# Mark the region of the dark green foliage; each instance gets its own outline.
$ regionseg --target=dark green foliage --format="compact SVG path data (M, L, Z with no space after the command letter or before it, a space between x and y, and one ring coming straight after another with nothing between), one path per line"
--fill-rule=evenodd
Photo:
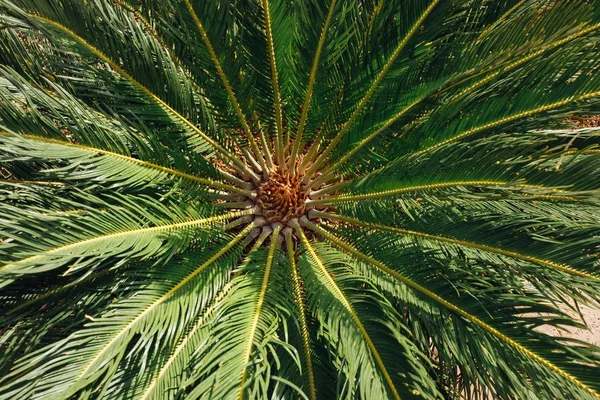
M0 399L40 399L353 398L600 399L600 348L589 343L545 334L539 327L586 328L579 305L600 308L600 128L578 128L570 118L600 114L600 3L593 0L231 0L0 0ZM269 220L268 211L281 211L287 219ZM262 196L280 205L261 210Z

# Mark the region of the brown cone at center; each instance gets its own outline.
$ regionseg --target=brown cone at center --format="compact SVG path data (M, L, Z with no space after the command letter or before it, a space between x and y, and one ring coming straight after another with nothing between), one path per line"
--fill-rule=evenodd
M261 208L263 217L271 224L278 222L285 224L294 218L298 218L304 214L306 205L307 195L302 189L302 176L289 174L276 169L270 173L268 179L260 184L256 199L256 204Z

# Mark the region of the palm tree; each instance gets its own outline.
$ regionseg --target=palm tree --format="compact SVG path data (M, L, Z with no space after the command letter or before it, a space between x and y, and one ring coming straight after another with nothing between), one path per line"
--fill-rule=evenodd
M77 398L138 399L200 398L373 399L425 398L600 399L600 348L576 339L545 334L539 327L586 328L578 305L598 307L600 300L600 128L576 128L567 116L597 115L600 104L600 3L592 0L303 0L0 0L0 281L0 399Z

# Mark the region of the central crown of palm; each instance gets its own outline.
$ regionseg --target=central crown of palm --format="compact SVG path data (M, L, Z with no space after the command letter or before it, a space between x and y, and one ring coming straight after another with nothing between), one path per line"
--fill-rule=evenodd
M0 203L0 399L322 398L600 398L600 350L591 344L543 333L539 326L584 328L578 304L599 307L600 160L598 128L574 129L572 119L597 113L600 99L599 51L600 5L595 1L504 0L304 0L0 0Z

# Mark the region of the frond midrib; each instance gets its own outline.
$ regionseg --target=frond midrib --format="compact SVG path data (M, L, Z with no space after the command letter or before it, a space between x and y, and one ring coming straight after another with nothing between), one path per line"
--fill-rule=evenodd
M300 318L300 332L304 353L304 358L306 362L307 377L309 386L310 396L310 400L316 400L317 398L315 381L312 358L309 337L309 332L306 317L306 313L301 286L301 280L295 260L294 242L291 235L291 231L288 230L285 239L292 276L294 296L296 301Z
M237 193L245 195L250 195L251 191L226 184L211 179L199 177L188 173L147 161L136 158L100 148L87 145L73 143L68 141L28 134L19 134L19 136L30 140L54 144L82 150L92 153L104 155L142 166L151 169L163 172L170 175L177 176L192 182L233 193ZM0 135L9 136L10 134L5 131L0 131Z
M575 377L516 341L480 319L451 302L439 296L433 292L408 278L375 259L361 252L324 229L316 225L309 222L310 228L314 230L340 248L353 255L359 259L375 267L384 273L393 277L404 284L438 303L444 307L454 312L483 329L494 336L529 358L542 365L596 398L600 398L600 393L579 380Z
M260 317L264 303L270 278L273 261L279 234L281 227L277 227L273 232L265 266L260 290L258 296L248 336L242 361L243 367L241 373L238 395L239 400L244 400L244 392L248 369L254 341L257 333Z
M377 349L365 328L360 318L348 300L330 274L301 229L298 232L301 241L317 265L322 275L327 279L329 286L333 291L334 295L341 304L347 311L356 325L370 350L375 362L380 370L389 389L396 400L400 400L400 397L389 373Z
M417 231L393 227L375 223L371 223L338 214L324 213L320 213L316 214L332 219L345 222L369 229L373 229L390 232L398 234L424 238L436 241L454 244L461 246L468 247L502 255L544 266L595 281L600 281L600 277L586 272L580 271L570 266L539 258L513 251L478 243Z
M41 254L34 255L29 257L11 262L0 267L0 271L4 271L11 268L34 261L49 255L64 253L81 246L86 246L91 244L122 237L146 235L184 229L212 223L251 214L252 210L245 210L227 213L222 215L169 224L147 227L136 228L123 231L115 232L87 239L46 250ZM65 275L69 273L70 269L63 274Z
M91 368L100 360L103 354L123 335L133 328L142 318L159 305L165 301L180 289L214 263L218 259L228 252L237 244L246 237L246 235L255 227L251 224L234 237L231 241L194 270L183 279L154 301L131 321L114 335L111 340L106 343L79 374L75 383L83 379ZM74 389L70 389L69 393Z
M166 103L150 90L122 68L108 56L103 53L97 48L89 43L83 38L65 26L58 22L40 15L25 13L28 17L48 24L70 36L98 58L110 65L113 70L125 80L141 91L145 94L162 108L169 114L173 116L182 123L195 134L232 162L243 171L248 170L244 163L214 140L208 136L186 118Z

